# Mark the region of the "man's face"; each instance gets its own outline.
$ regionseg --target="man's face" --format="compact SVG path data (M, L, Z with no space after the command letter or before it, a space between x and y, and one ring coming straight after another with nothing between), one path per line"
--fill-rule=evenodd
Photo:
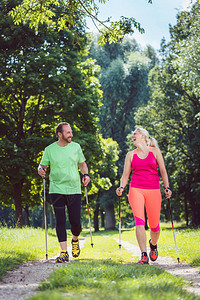
M60 136L61 139L68 143L71 143L72 139L73 136L71 127L68 125L63 125L62 130L62 132Z

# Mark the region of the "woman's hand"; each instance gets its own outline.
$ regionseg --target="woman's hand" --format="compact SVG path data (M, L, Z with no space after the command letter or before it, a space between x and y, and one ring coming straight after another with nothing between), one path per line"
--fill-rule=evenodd
M165 197L168 199L171 197L172 193L171 189L169 187L165 187Z
M123 195L122 194L124 190L124 188L122 187L120 187L116 189L116 193L119 197Z

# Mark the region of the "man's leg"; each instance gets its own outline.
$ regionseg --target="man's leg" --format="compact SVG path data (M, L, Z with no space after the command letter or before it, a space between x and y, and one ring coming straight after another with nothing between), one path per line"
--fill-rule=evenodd
M66 199L65 195L57 194L51 194L51 197L54 209L56 220L56 231L59 243L60 243L61 252L59 257L57 257L56 262L62 263L63 262L68 262L69 260L69 256L67 252L67 243L66 224L66 216L65 211Z
M80 252L78 237L81 231L81 194L76 194L74 195L67 195L67 205L69 217L69 221L71 226L72 238L72 256L76 258L77 257L79 256Z

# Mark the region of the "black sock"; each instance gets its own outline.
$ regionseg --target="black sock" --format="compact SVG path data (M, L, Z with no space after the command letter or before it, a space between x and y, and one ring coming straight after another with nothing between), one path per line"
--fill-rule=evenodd
M147 256L147 252L142 252L142 256Z
M152 245L151 241L150 244L150 246L152 250L156 250L157 248L157 243L156 245Z
M77 242L79 240L77 239L76 241L72 239L72 242Z

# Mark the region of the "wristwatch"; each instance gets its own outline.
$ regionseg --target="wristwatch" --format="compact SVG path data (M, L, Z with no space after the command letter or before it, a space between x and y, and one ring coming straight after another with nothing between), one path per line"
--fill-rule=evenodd
M168 190L172 191L170 187L168 186L167 185L164 189L164 190Z

